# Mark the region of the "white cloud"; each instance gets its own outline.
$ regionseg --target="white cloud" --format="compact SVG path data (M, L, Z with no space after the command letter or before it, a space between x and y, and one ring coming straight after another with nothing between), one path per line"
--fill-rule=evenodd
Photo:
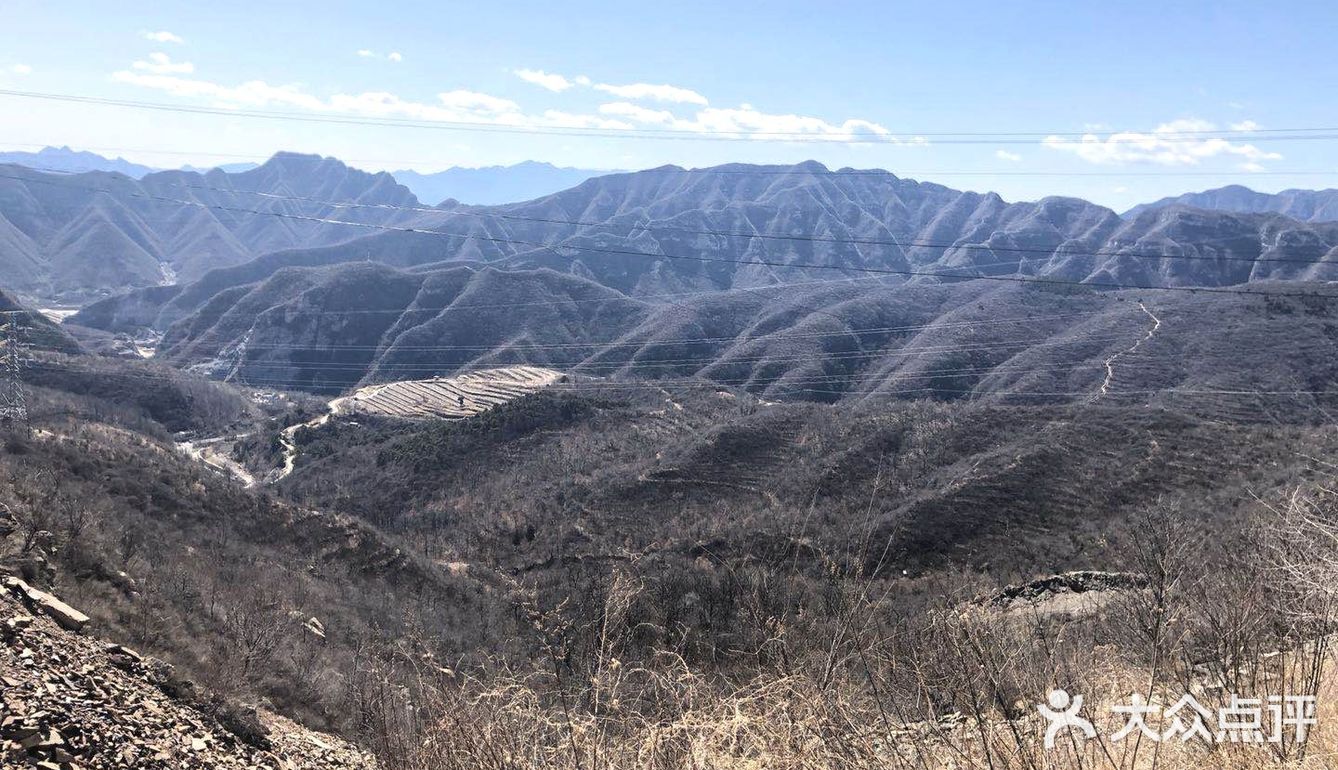
M1241 167L1247 170L1260 170L1262 161L1282 159L1279 153L1266 151L1252 144L1234 142L1224 137L1207 135L1217 130L1214 124L1202 120L1182 119L1159 125L1150 132L1122 132L1110 134L1105 138L1089 133L1078 139L1050 136L1041 141L1044 146L1073 154L1090 163L1101 165L1121 165L1131 163L1149 163L1166 166L1192 166L1211 158L1232 157L1241 159Z
M18 75L27 75L32 73L33 69L30 65L19 63L13 65L10 69L11 72Z
M375 51L370 49L359 49L354 53L361 58L374 58L379 59L383 58L391 62L396 63L402 62L404 57L399 51L393 51L387 54L383 57Z
M520 112L520 107L516 102L506 99L466 90L455 90L450 92L440 93L438 96L442 103L449 108L499 114Z
M387 92L365 92L357 94L337 94L324 98L311 94L297 84L276 85L261 81L251 81L235 85L226 85L204 80L126 70L111 75L116 81L164 92L179 97L209 100L213 105L224 108L259 108L275 106L294 107L319 113L342 113L373 117L392 117L445 122L474 122L510 126L558 126L573 123L571 119L558 116L551 118L525 115L514 101L465 89L439 93L435 102L422 102L407 100ZM605 127L621 127L596 118L581 125Z
M143 31L140 36L148 40L160 43L184 44L184 40L180 36L168 31Z
M1000 149L995 152L996 158L1011 162L1019 162L1023 159L1020 154Z
M635 100L650 100L663 102L708 105L708 100L702 95L689 89L663 84L658 85L654 84L639 83L623 85L613 85L601 83L593 85L595 89L626 99Z
M1229 128L1233 131L1246 132L1251 132L1258 131L1261 127L1258 123L1252 120L1246 120L1230 124Z
M928 144L923 137L900 138L879 124L857 118L834 123L810 116L765 113L746 105L737 109L703 108L689 116L677 115L669 109L655 109L625 101L603 104L593 115L550 110L537 114L525 112L517 101L464 89L438 93L435 100L413 101L388 92L338 93L327 97L313 94L300 84L276 84L255 80L233 85L180 76L188 73L165 57L152 59L112 74L114 81L163 92L178 97L207 101L215 107L233 109L278 106L297 108L317 113L403 118L426 121L475 123L508 127L625 130L640 128L661 128L688 133L720 134L739 139L852 142L916 145Z
M588 76L584 75L579 75L573 79L577 85L588 86L592 85L592 80Z
M786 114L770 114L745 106L736 109L708 108L699 110L693 118L678 117L666 109L653 109L626 102L602 104L598 109L601 114L625 119L641 126L661 127L679 131L721 134L739 137L804 140L819 139L840 142L852 141L918 145L928 144L921 136L907 139L894 136L883 126L866 120L850 119L836 125L815 117Z
M221 106L238 107L256 107L278 104L300 107L313 110L325 110L329 107L323 100L305 93L296 85L276 86L260 81L251 81L235 86L227 86L206 81L178 77L170 75L145 74L125 70L112 73L115 81L162 91L175 96L210 99Z
M562 92L572 87L574 83L562 75L554 73L548 73L542 70L517 69L512 72L522 80L554 92Z
M190 74L194 72L194 65L189 62L173 62L167 54L159 52L150 53L147 61L142 60L133 62L133 68L154 74Z

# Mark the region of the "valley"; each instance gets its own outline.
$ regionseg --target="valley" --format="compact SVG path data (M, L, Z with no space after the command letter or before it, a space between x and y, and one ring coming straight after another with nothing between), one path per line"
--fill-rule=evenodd
M92 722L120 747L165 764L194 758L286 766L483 767L556 766L575 750L594 767L669 767L708 754L733 768L719 725L739 725L760 752L799 768L838 766L838 754L877 767L985 767L1039 727L1021 703L1054 681L1141 683L1173 674L1199 686L1249 666L1285 666L1286 677L1321 676L1311 659L1219 651L1217 630L1233 623L1208 596L1254 602L1248 650L1305 650L1313 631L1291 609L1310 600L1281 584L1274 558L1321 565L1313 531L1328 520L1338 398L1338 223L1266 210L1243 212L1166 203L1126 214L1068 197L1017 203L879 172L818 165L669 167L591 177L568 189L521 203L425 206L388 174L367 174L330 158L283 153L246 172L45 175L28 169L0 173L0 206L13 264L0 308L12 321L26 419L0 424L0 570L85 617L77 637L25 590L1 599L4 655L30 653L62 683L68 658L95 672L108 703L69 683L45 692L25 672L22 698L2 701L16 740L73 727L45 706L67 692L102 715ZM818 704L796 719L821 738L793 756L763 728L800 704ZM22 755L34 761L98 755L89 741L42 739ZM513 734L543 761L506 762ZM635 742L672 758L650 765L628 754ZM1175 637L1147 638L1156 622L1172 624ZM127 713L121 695L159 710ZM1251 600L1260 585L1285 602Z

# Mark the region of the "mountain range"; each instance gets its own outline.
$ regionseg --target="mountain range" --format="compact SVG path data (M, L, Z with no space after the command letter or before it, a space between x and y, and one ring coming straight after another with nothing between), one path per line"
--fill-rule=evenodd
M586 180L610 172L583 169L560 167L545 162L525 161L509 166L495 166L475 168L456 167L433 173L422 173L411 170L392 171L394 178L407 187L422 201L436 203L452 200L470 204L487 205L507 203L534 199L574 186Z
M1338 189L1312 190L1290 189L1274 194L1260 193L1238 184L1225 187L1171 197L1133 207L1123 215L1132 218L1147 210L1179 205L1216 210L1246 213L1279 213L1297 220L1314 222L1338 220Z
M108 158L93 152L72 150L69 146L55 147L47 146L36 152L18 151L0 152L0 164L12 164L24 166L35 170L56 173L81 173L93 171L101 171L123 174L132 178L139 178L156 170L150 167L128 161L119 157Z
M195 280L212 269L247 261L259 255L300 245L331 244L365 235L365 228L354 224L329 224L323 220L339 215L341 222L395 223L412 218L412 214L394 209L341 209L324 201L391 206L414 206L418 200L388 174L368 174L316 156L278 154L261 167L240 173L170 171L150 173L137 181L116 173L99 171L70 175L42 173L17 165L0 166L0 280L7 289L49 301L76 302L126 289Z
M410 189L420 200L435 203L450 200L479 205L497 204L533 199L571 187L589 178L610 172L556 166L545 162L525 161L510 166L468 167L451 167L439 172L425 173L407 169L392 172L396 180ZM13 164L51 173L81 173L95 171L118 173L136 179L164 169L151 167L118 158L109 158L90 151L79 151L63 146L43 148L35 152L20 151L0 152L0 164ZM233 174L253 170L260 163L238 162L208 166L183 165L177 170L207 173L215 168Z
M831 170L813 162L791 166L730 165L706 169L662 168L594 177L565 190L528 201L491 206L427 205L391 175L363 173L331 158L280 153L261 167L241 172L153 172L135 181L114 173L49 174L11 165L0 176L0 279L7 288L44 301L80 302L128 289L194 281L217 269L209 285L256 281L279 267L367 259L403 267L446 261L482 261L504 269L545 267L586 277L630 295L761 286L786 280L849 277L871 268L905 273L1018 274L1092 283L1161 283L1214 286L1269 279L1332 280L1336 225L1270 213L1237 214L1172 204L1119 215L1108 209L1071 197L1010 204L993 193L968 193L879 171Z
M12 164L24 166L36 170L57 173L81 173L95 171L118 173L136 179L160 170L125 160L119 157L109 158L93 152L72 150L69 146L55 147L47 146L36 152L14 151L0 153L0 164ZM242 162L203 167L184 165L179 170L205 173L215 168L232 173L238 173L255 168L259 164Z
M672 167L603 176L535 201L491 207L362 204L328 206L340 219L359 215L375 234L319 246L276 251L169 286L145 288L90 305L70 321L112 333L162 332L159 354L172 363L261 384L334 392L354 384L505 363L543 364L599 376L701 376L772 395L832 397L905 389L927 376L897 363L897 357L944 337L951 352L955 323L991 323L1030 302L1064 318L1108 307L1111 294L1094 290L1146 286L1189 288L1338 280L1338 223L1304 223L1276 214L1236 214L1176 206L1146 211L1126 221L1107 208L1067 197L1020 204L873 171L829 170L813 162L792 166L726 166L696 171ZM1042 325L1033 354L917 356L918 364L953 368L966 359L981 377L934 386L942 391L1019 390L1000 365L1080 363L1088 372L1027 377L1032 390L1089 390L1098 384L1099 362L1147 320L1133 311L1081 324ZM287 157L294 170L341 174L337 160ZM1225 316L1202 322L1212 329L1234 328ZM923 332L906 338L886 331L907 326ZM1065 289L1088 299L1062 299Z

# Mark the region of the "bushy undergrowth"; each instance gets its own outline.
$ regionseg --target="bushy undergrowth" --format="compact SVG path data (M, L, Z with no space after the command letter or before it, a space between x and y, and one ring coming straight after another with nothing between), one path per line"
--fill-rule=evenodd
M825 770L839 768L1066 770L1074 768L1327 768L1338 738L1330 721L1338 716L1329 633L1333 589L1315 578L1331 574L1333 543L1317 548L1315 534L1334 531L1335 500L1323 493L1261 517L1264 524L1228 542L1205 541L1194 524L1163 510L1146 516L1139 534L1121 546L1123 560L1148 578L1143 588L1098 593L1057 608L1054 599L1004 608L946 582L924 587L933 598L915 613L899 613L877 580L845 581L819 605L792 606L783 614L770 614L761 584L752 586L760 641L752 648L720 650L721 657L748 663L734 668L689 661L672 639L648 654L634 644L641 618L635 609L648 587L635 568L614 572L596 612L573 614L570 605L543 606L535 596L526 600L527 615L546 640L539 660L519 663L501 658L469 671L420 666L413 693L378 693L377 747L388 766L410 768L584 768ZM1303 744L1290 736L1277 744L1112 738L1126 720L1109 709L1135 695L1166 705L1189 693L1211 711L1227 706L1231 695L1264 700L1275 694L1317 696L1317 725ZM1055 748L1044 748L1045 721L1035 708L1054 687L1081 694L1098 733L1092 741L1066 734ZM587 630L594 644L575 657L568 643L577 627Z

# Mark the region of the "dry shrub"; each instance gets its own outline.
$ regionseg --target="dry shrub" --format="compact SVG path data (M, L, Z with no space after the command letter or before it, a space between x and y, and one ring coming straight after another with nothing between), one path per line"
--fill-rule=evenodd
M1202 538L1163 512L1153 512L1127 558L1148 577L1147 587L1098 595L1082 610L1032 605L1008 608L955 595L914 616L893 617L875 580L851 579L823 624L795 615L764 618L768 655L745 654L756 665L732 670L705 669L671 649L630 660L625 644L641 584L630 572L614 575L600 617L584 619L598 633L587 658L573 666L568 645L574 625L558 606L543 612L527 598L529 616L544 639L545 659L519 666L501 660L466 673L435 667L422 672L415 690L387 707L414 720L399 720L399 735L381 740L385 765L412 769L509 770L540 768L659 770L821 770L851 768L1036 770L1330 768L1337 746L1326 723L1338 717L1327 642L1331 618L1316 592L1338 586L1338 577L1318 574L1332 563L1338 571L1338 536L1318 537L1316 527L1334 525L1332 497L1296 498L1264 527L1248 532L1216 555L1193 544ZM1244 697L1317 695L1320 721L1307 743L1249 744L1110 739L1125 721L1109 707L1129 703L1133 692L1164 706L1189 693L1211 710L1226 705L1231 693ZM1035 707L1054 687L1085 696L1083 714L1094 722L1099 735L1090 741L1065 732L1053 750L1042 746L1046 723Z

